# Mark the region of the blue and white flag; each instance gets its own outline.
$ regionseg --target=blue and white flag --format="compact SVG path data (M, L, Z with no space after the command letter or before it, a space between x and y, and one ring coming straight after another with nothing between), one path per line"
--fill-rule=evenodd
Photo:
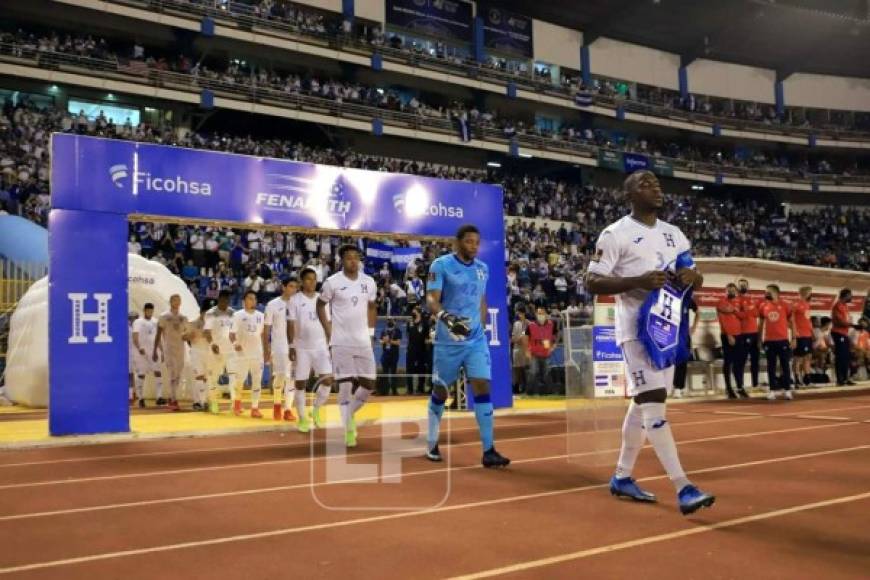
M393 247L385 243L379 242L371 241L367 243L366 254L366 261L377 263L379 266L386 262L390 262L393 257Z
M410 262L416 259L421 260L423 256L422 249L418 247L409 247L401 248L397 247L393 251L391 259L393 267L394 267L400 270L405 270Z
M582 107L590 107L593 103L593 97L591 93L587 91L582 91L575 94L574 99L576 105Z
M688 360L690 356L689 341L688 311L686 307L692 295L692 287L681 288L669 281L661 289L651 291L641 307L638 318L638 338L644 346L654 366L659 369L664 369ZM676 257L673 272L695 266L690 252L686 251Z

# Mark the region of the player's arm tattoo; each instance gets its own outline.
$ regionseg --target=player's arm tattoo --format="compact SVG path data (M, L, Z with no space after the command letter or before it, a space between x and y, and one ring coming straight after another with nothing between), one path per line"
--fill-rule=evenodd
M327 319L326 310L327 303L318 298L316 307L318 318L325 332L327 341L329 342L331 338L331 322Z

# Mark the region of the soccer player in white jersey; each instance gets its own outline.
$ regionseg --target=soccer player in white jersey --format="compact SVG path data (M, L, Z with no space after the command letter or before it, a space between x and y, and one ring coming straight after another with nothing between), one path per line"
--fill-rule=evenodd
M611 478L610 489L613 495L648 502L656 502L656 496L641 489L631 477L633 468L646 436L676 489L681 512L685 515L713 504L715 497L701 491L690 483L681 465L671 430L666 419L666 398L672 385L673 367L661 370L654 366L639 336L638 324L639 312L649 292L662 288L669 278L682 286L702 287L703 276L694 268L673 269L679 256L682 262L690 253L690 243L678 227L657 219L665 198L653 172L643 170L632 173L625 181L624 191L631 206L631 213L604 229L597 242L596 253L587 270L587 287L593 294L616 295L616 339L623 352L631 400L622 429L622 445L615 475Z
M152 359L157 329L157 321L153 318L154 306L150 303L145 303L142 316L133 323L132 332L132 343L135 350L133 363L136 376L136 392L141 409L145 407L144 392L144 382L147 375L153 374L155 381L157 405L162 405L166 403L162 396L162 380L160 362Z
M209 309L209 301L204 301L200 309L200 316L196 321L188 323L183 337L190 345L190 363L196 387L194 397L193 410L200 411L209 410L217 414L218 402L214 392L209 398L209 388L213 366L212 362L213 354L210 349L204 330L205 318Z
M233 401L233 413L240 416L242 412L242 400L243 384L249 373L251 380L251 418L262 418L259 407L264 360L264 354L267 347L267 336L265 332L265 321L263 313L256 310L257 300L257 294L249 289L243 297L244 309L234 313L229 337L236 353L233 363L234 379L231 383L231 397Z
M321 428L324 423L321 413L321 409L328 399L333 384L332 367L326 335L317 314L317 302L319 295L316 291L317 275L313 268L304 268L301 273L302 290L291 299L289 306L290 333L292 340L292 348L295 355L295 397L296 408L299 415L298 430L304 433L311 429L305 413L305 389L312 370L318 378L318 386L316 390L312 416L315 427Z
M288 316L289 303L297 291L298 285L295 279L286 278L282 282L282 294L269 302L266 306L264 314L265 320L265 334L270 338L264 356L264 362L271 364L271 369L273 393L273 420L278 421L283 420L290 421L295 421L291 408L290 392L293 378L289 347L290 343ZM284 396L283 415L281 400L282 392Z
M234 352L229 339L229 334L232 323L233 309L229 306L231 293L227 290L220 290L217 305L209 310L206 314L203 328L206 339L211 346L212 357L210 361L209 386L209 410L216 413L219 409L217 402L219 391L218 380L225 370L231 375L233 370L230 360L234 357ZM230 376L231 384L234 377Z
M133 332L132 328L135 321L140 315L135 311L130 311L128 314L128 342L129 346L128 361L128 384L129 400L131 405L134 404L137 397L135 387L134 357L136 352L133 342L132 336Z
M363 406L374 389L376 376L376 366L372 344L377 314L375 301L377 289L373 279L361 270L360 249L354 245L344 245L338 250L343 269L324 281L317 303L317 313L331 348L336 381L339 385L338 400L342 421L345 427L347 447L355 447L357 434L354 415ZM355 382L358 386L354 394L353 387ZM328 305L330 316L326 316Z
M183 336L187 329L188 321L187 317L180 313L181 299L180 295L174 294L169 298L170 310L160 315L157 322L157 332L152 352L152 361L158 363L158 348L162 353L169 376L170 396L168 405L171 410L176 411L180 409L178 402L178 389L184 365L185 355L185 346Z

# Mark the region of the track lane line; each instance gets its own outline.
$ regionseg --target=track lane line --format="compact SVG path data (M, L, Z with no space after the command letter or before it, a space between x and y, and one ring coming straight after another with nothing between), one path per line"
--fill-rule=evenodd
M72 565L147 554L175 551L192 548L297 534L306 532L340 528L385 521L397 520L426 515L438 515L464 509L471 509L534 499L539 499L604 488L609 485L605 483L500 498L416 511L373 516L323 524L314 524L292 528L287 528L194 541L88 555L84 556L0 568L0 574L5 574ZM692 475L819 457L870 449L870 444L788 456L707 468L686 472ZM637 479L642 482L667 479L667 474Z
M841 504L870 499L870 491L819 501L737 518L668 533L660 534L578 551L571 553L545 558L453 577L449 580L474 580L540 568L558 563L562 563L641 546L678 539L750 523Z
M223 492L128 502L76 508L0 516L0 522L40 518L130 508L223 498L264 493L281 492L308 488L379 480L379 477L363 477L331 482L305 483ZM677 442L678 446L761 436L835 428L851 425L844 423L838 423L735 434L705 437ZM513 460L511 464L523 464L618 452L618 448L577 453ZM442 473L446 471L455 472L483 468L476 464L469 466L460 466L403 473L401 477L412 477ZM651 449L651 445L644 445L645 448ZM850 424L857 425L858 421Z

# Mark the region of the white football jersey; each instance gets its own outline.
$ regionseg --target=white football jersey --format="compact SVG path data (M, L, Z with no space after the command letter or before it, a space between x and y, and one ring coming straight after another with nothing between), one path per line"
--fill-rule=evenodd
M216 305L206 312L203 330L211 330L212 342L218 345L223 355L231 353L231 344L229 340L229 335L232 324L233 309L228 307L226 311L221 311Z
M193 322L188 323L186 332L190 334L190 344L192 349L201 352L209 350L209 344L205 337L204 331L205 319L202 316Z
M641 275L652 270L673 271L677 256L690 250L690 243L680 229L673 225L659 219L652 228L630 217L626 216L603 229L597 242L595 255L589 263L588 272L596 275L620 277L633 277ZM616 296L616 340L619 345L629 340L634 340L638 338L637 330L639 310L647 296L648 291L637 289Z
M270 300L266 306L264 316L265 324L270 326L271 349L275 352L285 353L289 351L287 336L288 310L289 301L286 301L280 296Z
M143 317L139 317L133 324L132 330L133 334L138 334L138 338L139 346L146 350L147 356L150 357L155 343L157 327L157 320L153 317L147 320Z
M316 306L319 293L314 293L313 297L309 298L303 292L299 292L291 298L289 306L289 318L294 325L294 348L310 350L317 350L326 349L327 345L325 332L317 314ZM329 318L329 309L327 309L327 318Z
M332 323L331 346L362 347L371 347L368 322L368 305L375 302L377 290L374 279L362 272L358 273L356 280L349 280L341 270L327 279L322 286L320 300L329 303Z
M242 346L242 350L239 356L250 357L263 357L262 336L265 319L263 313L257 311L249 312L245 310L239 310L233 314L231 332L235 335L236 343Z

